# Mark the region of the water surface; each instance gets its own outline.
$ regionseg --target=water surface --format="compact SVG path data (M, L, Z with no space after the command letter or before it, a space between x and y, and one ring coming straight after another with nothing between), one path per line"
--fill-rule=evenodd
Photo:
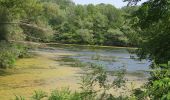
M144 72L149 70L149 68L150 62L146 60L142 60L142 61L137 60L137 57L135 54L132 54L127 51L131 50L128 48L104 47L85 46L80 46L62 45L52 45L55 46L55 49L54 49L49 52L68 52L74 54L73 56L68 56L68 58L72 58L80 61L86 63L93 63L102 65L105 69L109 71L113 71L118 69L122 67L126 68L127 72L133 73L134 72ZM136 59L134 59L135 57Z

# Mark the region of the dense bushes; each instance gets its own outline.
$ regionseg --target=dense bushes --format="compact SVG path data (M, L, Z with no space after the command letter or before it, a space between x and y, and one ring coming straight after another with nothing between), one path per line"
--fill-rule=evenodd
M16 48L12 45L8 44L5 44L1 43L0 46L0 52L1 50L0 55L0 68L4 68L11 67L14 63L17 57L17 52Z
M27 48L24 46L20 44L17 44L5 42L0 42L0 68L8 68L13 66L17 58L21 58L27 55L28 55L27 52Z
M133 35L130 37L138 47L139 49L135 52L137 53L139 58L142 59L148 59L152 62L150 76L151 74L149 81L146 85L145 90L139 98L145 97L149 97L152 100L170 100L170 66L169 62L167 61L170 61L170 28L169 23L170 25L170 20L168 20L170 17L170 13L169 8L170 10L170 4L169 0L148 0L147 2L143 3L143 5L139 7L139 9L131 16L131 20L129 24L133 30Z
M143 88L136 89L134 92L135 98L140 100L146 100L144 99L149 98L149 100L170 100L170 92L169 94L170 86L170 62L167 64L152 64L151 67L154 67L154 71L153 69L150 73L151 77L149 79L147 84L145 84Z
M0 11L0 22L1 20L0 29L1 34L0 36L0 40L24 40L40 42L51 42L51 41L55 42L83 44L109 45L125 46L129 45L128 40L120 28L124 24L125 20L123 15L128 12L123 11L125 10L115 8L113 5L105 4L101 4L95 5L91 4L87 5L75 5L72 0L56 0L58 1L52 0L26 0L24 3L23 0L16 1L6 0L2 0L0 3L1 8ZM10 5L8 8L8 4Z
M108 45L125 46L129 45L128 38L127 40L126 34L123 33L121 29L120 29L123 24L125 20L124 16L122 16L126 13L124 10L115 8L113 5L106 4L102 4L94 5L91 4L87 5L74 5L66 7L63 11L63 9L54 17L49 20L57 20L57 22L51 21L49 23L53 28L56 32L54 38L54 42L70 43L79 44L87 44L104 45ZM53 0L49 0L49 2L53 2ZM55 1L56 5L59 5L56 3Z

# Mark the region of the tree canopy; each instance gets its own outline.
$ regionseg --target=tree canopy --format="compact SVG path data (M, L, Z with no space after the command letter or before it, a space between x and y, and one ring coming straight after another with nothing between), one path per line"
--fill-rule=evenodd
M133 25L136 31L136 35L138 35L138 38L135 38L140 42L137 42L139 46L141 49L139 50L139 54L141 58L148 58L153 60L154 59L156 63L165 63L169 61L170 59L170 46L169 48L170 41L170 37L169 28L170 30L169 23L170 23L169 20L170 14L169 10L170 8L170 4L168 0L153 0L151 1L145 2L134 15L134 25Z

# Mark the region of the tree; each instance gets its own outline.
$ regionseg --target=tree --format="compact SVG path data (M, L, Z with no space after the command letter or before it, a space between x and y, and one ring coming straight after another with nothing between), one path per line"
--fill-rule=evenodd
M72 0L39 0L42 2L49 2L54 3L60 5L60 8L63 9L67 9L67 7L74 6L74 2L73 4Z
M138 2L142 0L123 0L124 2L128 2L127 6L130 6L137 5Z
M1 0L0 3L1 10L0 11L0 16L1 24L0 22L1 27L1 31L0 29L1 35L1 40L13 40L24 39L25 32L26 33L30 33L25 31L29 30L39 30L44 32L46 30L45 27L41 27L46 24L44 23L46 21L44 20L43 20L44 22L42 22L41 23L39 19L43 18L39 16L43 10L42 5L39 1L35 0ZM40 23L42 24L43 23L43 25L40 25Z
M161 63L165 63L169 61L170 59L170 48L169 46L170 42L169 23L170 23L168 19L169 19L170 13L168 9L170 9L170 2L169 4L168 0L152 0L154 1L149 1L143 4L140 8L136 13L136 20L135 25L138 26L135 30L136 30L138 35L138 40L141 42L138 42L141 49L139 50L139 54L141 58L145 58L146 57L153 60L154 59L156 63L160 64Z
M123 32L118 29L108 29L108 31L104 34L106 41L105 40L105 45L110 45L123 46L121 45L126 46L128 45L128 39L124 34Z
M22 33L22 31L20 27L19 26L19 25L4 24L7 22L18 21L21 16L21 15L25 15L20 11L22 9L19 9L23 7L19 5L16 5L20 3L20 1L15 2L15 0L1 0L0 3L0 23L1 21L0 26L0 40L9 40L9 38L13 38L10 36L14 36L14 35Z
M170 24L170 19L169 21L170 15L170 4L169 0L152 0L145 2L134 15L132 19L133 24L132 27L135 30L136 34L136 44L137 44L139 48L137 51L138 55L141 59L145 58L146 59L150 59L152 62L151 68L153 69L150 73L151 76L147 85L146 86L146 92L144 92L144 95L148 96L153 100L159 99L164 100L169 100L170 98L169 89L170 89L169 85L170 81L170 63L169 65L170 57Z
M105 4L100 4L96 5L90 4L88 5L79 5L69 6L62 12L65 12L63 16L64 16L62 21L59 22L62 22L57 24L56 25L54 20L53 23L55 24L51 24L51 25L57 32L55 36L55 40L58 42L62 41L63 42L68 43L87 44L107 45L112 45L120 43L119 45L120 46L124 45L125 42L124 42L123 38L117 37L120 39L111 40L111 38L108 40L107 41L106 34L107 34L109 29L118 30L122 31L120 29L124 21L123 13L122 10L118 9L111 5ZM93 37L92 41L89 41L87 38L90 38ZM56 16L55 15L56 20L58 20ZM109 41L113 41L111 42L107 42ZM80 37L85 36L82 38ZM122 41L120 42L119 40L120 40ZM84 31L86 32L81 32ZM117 43L112 43L115 42ZM110 43L112 44L107 44Z
M94 32L92 30L84 29L80 29L76 31L77 34L80 40L79 43L86 44L93 44L93 36L92 32Z

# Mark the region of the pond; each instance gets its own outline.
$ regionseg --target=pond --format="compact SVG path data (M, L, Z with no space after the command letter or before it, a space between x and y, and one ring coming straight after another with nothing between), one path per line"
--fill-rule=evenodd
M82 74L84 68L78 68L84 64L80 63L93 63L102 65L107 71L115 71L120 68L126 68L128 74L126 77L128 80L127 84L130 90L131 82L133 82L136 88L141 86L147 81L148 75L146 72L149 68L150 62L146 60L140 61L135 60L130 58L133 56L133 58L137 58L135 54L131 55L128 51L132 49L126 48L109 47L91 46L85 46L65 45L49 45L52 47L43 48L29 51L35 53L34 57L28 58L18 59L13 69L0 70L0 100L13 100L15 97L15 95L24 96L29 99L32 95L35 90L41 90L46 91L49 93L55 89L59 89L63 87L70 87L71 91L79 90L80 85L76 83L80 83L80 77ZM72 67L70 66L72 63L76 65Z
M146 73L149 69L150 62L148 60L144 60L140 61L136 59L139 58L134 54L129 53L129 50L135 50L131 48L127 48L109 47L91 46L87 46L69 45L63 45L59 44L61 45L51 45L51 46L56 48L50 51L51 52L68 52L73 54L75 55L63 57L66 59L70 58L69 62L70 61L73 61L70 59L74 59L79 61L83 63L91 63L98 64L102 66L108 71L113 71L117 70L121 68L125 68L128 74L129 73L141 73L145 75L146 75ZM64 60L63 58L62 60Z

